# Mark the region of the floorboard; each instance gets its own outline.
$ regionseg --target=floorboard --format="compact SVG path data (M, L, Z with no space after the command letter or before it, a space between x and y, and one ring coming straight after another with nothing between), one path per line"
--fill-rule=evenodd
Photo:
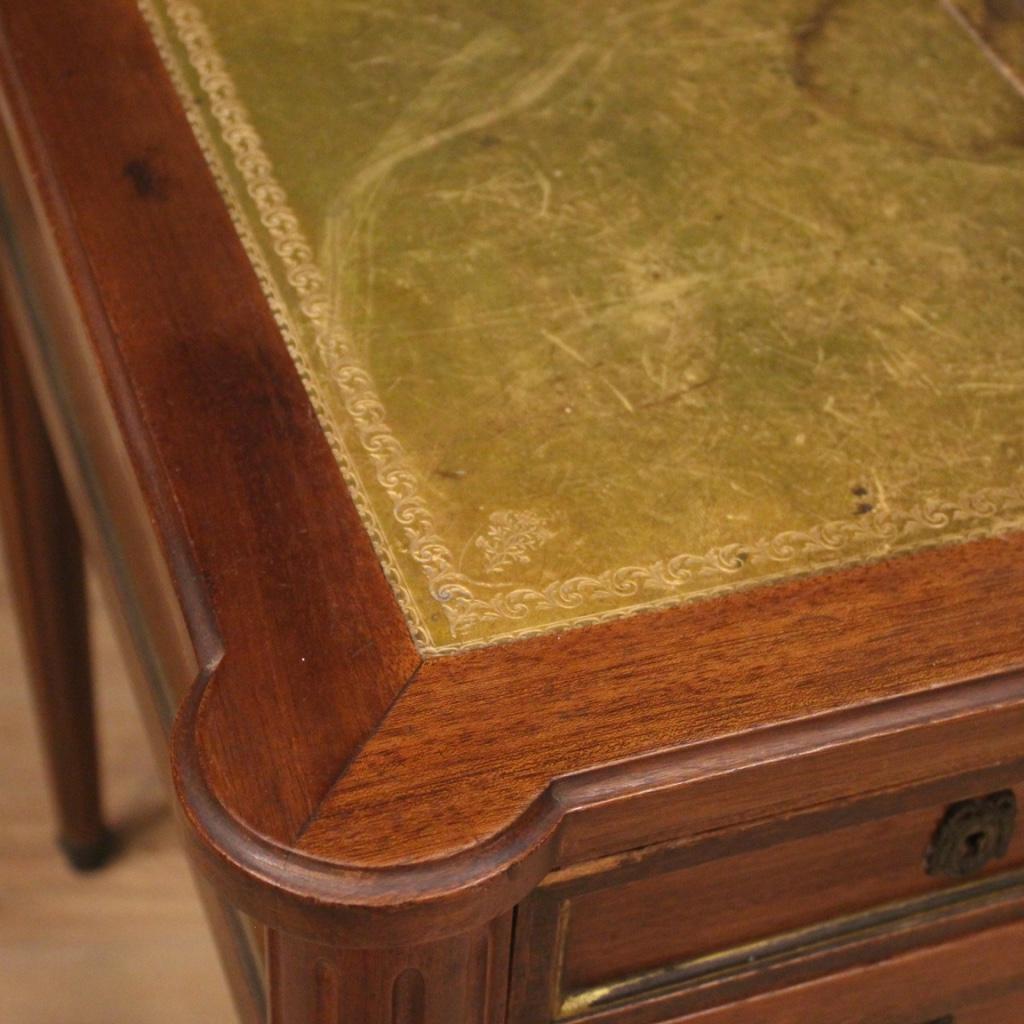
M226 1024L233 1019L229 999L184 859L175 842L174 827L145 738L111 627L97 600L93 626L105 794L110 820L124 842L115 863L93 875L75 876L53 848L53 826L4 566L0 563L0 1021L21 1024L165 1024L197 1021Z

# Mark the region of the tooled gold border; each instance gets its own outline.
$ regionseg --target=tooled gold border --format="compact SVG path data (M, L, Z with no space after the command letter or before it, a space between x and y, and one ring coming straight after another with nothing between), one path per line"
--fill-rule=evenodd
M211 112L288 283L298 297L298 309L313 331L314 351L341 396L349 418L406 538L411 556L426 576L429 590L448 618L454 642L439 645L432 637L324 395L319 379L299 341L300 333L224 165L203 114L188 87L153 0L138 0L164 61L176 85L194 131L222 191L232 217L419 648L425 655L475 647L573 625L590 624L669 604L794 575L791 570L750 575L751 566L792 562L798 555L814 559L813 571L881 558L897 552L1024 528L1024 485L988 489L950 501L933 500L913 509L825 523L806 531L790 531L751 543L726 544L699 555L683 554L644 566L632 566L555 582L541 589L516 585L483 598L473 592L471 579L457 571L450 549L439 536L410 461L386 421L385 411L369 375L357 362L347 339L328 325L325 282L307 240L198 8L187 0L162 0L167 16L209 101ZM512 624L535 612L574 611L589 602L634 599L602 613L565 616L542 625L516 629ZM457 640L463 634L486 623L508 624L481 639ZM644 592L665 595L645 600ZM940 534L956 523L960 529Z

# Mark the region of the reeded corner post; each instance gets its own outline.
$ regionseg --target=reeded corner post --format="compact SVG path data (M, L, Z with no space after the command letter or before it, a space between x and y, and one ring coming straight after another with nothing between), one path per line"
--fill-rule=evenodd
M422 945L402 948L348 949L319 944L276 931L270 933L268 943L268 967L270 1024L335 1024L343 1019L348 1024L497 1024L504 1020L510 943L510 914L506 916L471 932Z

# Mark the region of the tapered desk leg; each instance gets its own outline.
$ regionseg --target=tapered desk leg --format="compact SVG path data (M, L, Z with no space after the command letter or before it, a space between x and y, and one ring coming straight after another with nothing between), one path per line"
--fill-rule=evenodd
M18 344L6 313L0 311L0 509L15 600L59 822L59 842L72 865L82 871L99 867L112 846L101 817L82 552L79 535Z

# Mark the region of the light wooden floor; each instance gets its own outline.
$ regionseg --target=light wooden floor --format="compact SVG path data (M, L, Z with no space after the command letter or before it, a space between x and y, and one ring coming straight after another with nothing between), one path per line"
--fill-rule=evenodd
M56 852L52 840L53 828L4 568L0 562L0 1023L11 1024L226 1024L234 1020L226 989L182 855L176 847L173 827L109 625L100 608L94 619L99 715L108 815L115 829L127 838L119 859L100 872L85 876L73 875Z

